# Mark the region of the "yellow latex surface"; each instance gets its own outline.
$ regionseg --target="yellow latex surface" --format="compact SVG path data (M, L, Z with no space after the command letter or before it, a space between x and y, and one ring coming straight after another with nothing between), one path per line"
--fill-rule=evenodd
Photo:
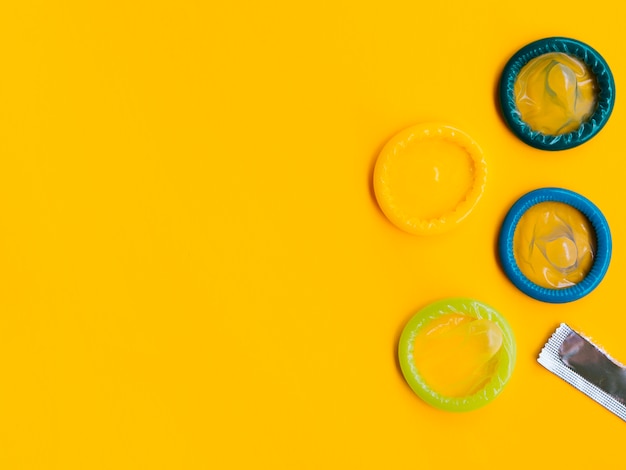
M431 219L450 213L463 199L472 187L473 181L473 163L466 150L448 141L441 139L429 139L420 141L404 151L404 155L396 160L394 165L390 166L388 185L393 188L396 204L407 207L408 216L423 219Z
M566 204L557 202L542 202L531 207L521 218L516 228L513 243L514 255L519 268L530 281L545 288L562 288L571 286L583 280L592 267L595 251L594 231L586 217L576 209Z
M478 319L460 314L448 314L431 321L415 339L413 355L416 368L427 385L438 394L448 397L460 397L469 396L477 392L490 380L497 368L499 351L503 340L502 332L496 323L483 319Z
M514 92L516 100L516 105L521 115L521 119L525 122L534 130L550 135L558 135L574 131L593 114L596 104L596 88L595 79L585 63L573 56L558 52L551 52L539 56L530 60L520 71L515 82Z
M573 468L616 468L616 449L623 449L624 423L538 365L535 355L561 320L590 336L620 361L626 361L623 295L626 272L623 153L626 116L622 94L626 69L625 2L616 2L588 21L580 21L590 2L525 1L522 13L519 3L476 0L362 2L357 0L234 2L188 0L0 1L0 402L0 468L8 470L395 469L483 469L487 466L563 468L564 455L545 434L562 432L578 441L571 424L588 431L568 460ZM580 39L597 49L610 64L618 86L616 108L602 132L581 147L557 153L542 152L519 141L502 121L494 97L503 66L516 51L533 40L556 34ZM397 341L406 322L422 307L448 296L467 296L489 303L507 318L516 336L518 360L510 382L493 403L469 413L448 413L423 403L407 385L397 364ZM493 246L510 205L529 190L547 186L566 187L584 195L601 208L611 227L615 249L607 276L590 295L567 305L542 304L518 291L501 271ZM439 236L419 237L400 231L382 214L371 189L374 164L385 142L407 126L431 121L448 122L470 134L482 147L489 172L483 198L458 228Z
M424 123L404 129L387 142L377 159L373 175L373 189L380 208L393 224L409 233L419 235L437 235L453 229L467 217L481 197L484 189L487 172L482 150L469 135L447 124L435 123Z

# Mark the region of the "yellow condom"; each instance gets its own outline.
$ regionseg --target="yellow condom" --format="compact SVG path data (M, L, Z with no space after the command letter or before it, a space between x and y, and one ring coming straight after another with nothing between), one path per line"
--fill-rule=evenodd
M471 137L456 128L442 124L424 124L407 128L389 140L378 157L373 175L375 195L381 209L390 221L400 229L413 234L439 234L457 226L472 210L482 194L486 178L486 165L480 148Z

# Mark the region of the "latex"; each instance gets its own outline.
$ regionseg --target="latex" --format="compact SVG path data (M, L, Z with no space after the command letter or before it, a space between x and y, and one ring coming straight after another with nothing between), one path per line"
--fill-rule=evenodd
M521 218L516 227L513 244L516 261L523 274L533 283L546 288L563 288L571 286L583 280L592 267L595 251L595 242L591 225L583 214L569 205L558 202L542 202L531 207Z
M533 130L549 135L558 135L574 131L593 114L597 101L596 91L597 86L593 75L582 61L563 53L554 52L541 55L529 61L521 70L515 82L514 90L517 108L523 121L527 123Z
M471 395L482 389L495 373L498 365L498 353L501 349L503 341L503 333L497 324L487 319L477 319L471 316L456 313L443 315L427 324L415 339L413 354L415 366L425 383L438 394L449 397L462 397Z
M405 129L394 136L385 144L376 161L373 176L373 187L376 199L383 213L397 227L414 235L431 235L440 234L454 228L470 214L482 195L486 181L487 171L482 150L472 138L459 129L443 123L430 123L417 124Z
M397 156L393 166L388 167L388 185L393 188L396 204L406 208L407 216L422 219L430 219L437 218L454 210L472 188L473 182L473 163L466 150L461 147L441 138L416 140L406 145L402 154Z

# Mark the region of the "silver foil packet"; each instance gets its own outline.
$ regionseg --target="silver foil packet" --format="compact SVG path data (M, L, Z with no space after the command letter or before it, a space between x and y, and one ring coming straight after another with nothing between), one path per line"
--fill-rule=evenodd
M547 369L573 386L622 419L626 421L626 368L609 356L590 341L573 330L563 322L551 336L539 355L538 362Z

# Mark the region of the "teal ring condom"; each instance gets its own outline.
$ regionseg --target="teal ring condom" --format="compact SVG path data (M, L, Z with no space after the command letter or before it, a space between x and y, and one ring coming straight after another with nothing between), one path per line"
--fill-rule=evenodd
M560 188L542 188L530 192L523 196L514 204L505 217L499 237L498 246L499 256L504 272L510 280L520 291L537 300L549 303L565 303L577 300L587 295L597 287L604 277L609 267L612 251L612 240L610 230L606 219L598 207L594 205L591 201L579 194L569 190ZM517 226L522 216L533 206L542 202L560 202L571 206L581 212L589 221L595 233L596 243L596 254L590 272L578 283L572 286L560 289L549 289L538 285L530 281L519 268L514 255L514 237Z
M573 148L586 142L593 137L604 127L612 112L615 100L615 82L609 66L600 54L588 45L574 39L559 37L552 37L533 42L520 49L507 63L502 74L499 87L499 95L501 110L505 121L514 134L524 142L529 145L542 150L563 150ZM534 130L522 119L516 104L514 89L517 77L522 68L531 60L539 56L554 52L560 52L581 60L589 69L594 76L598 87L596 108L594 112L577 130L559 135L548 135Z

